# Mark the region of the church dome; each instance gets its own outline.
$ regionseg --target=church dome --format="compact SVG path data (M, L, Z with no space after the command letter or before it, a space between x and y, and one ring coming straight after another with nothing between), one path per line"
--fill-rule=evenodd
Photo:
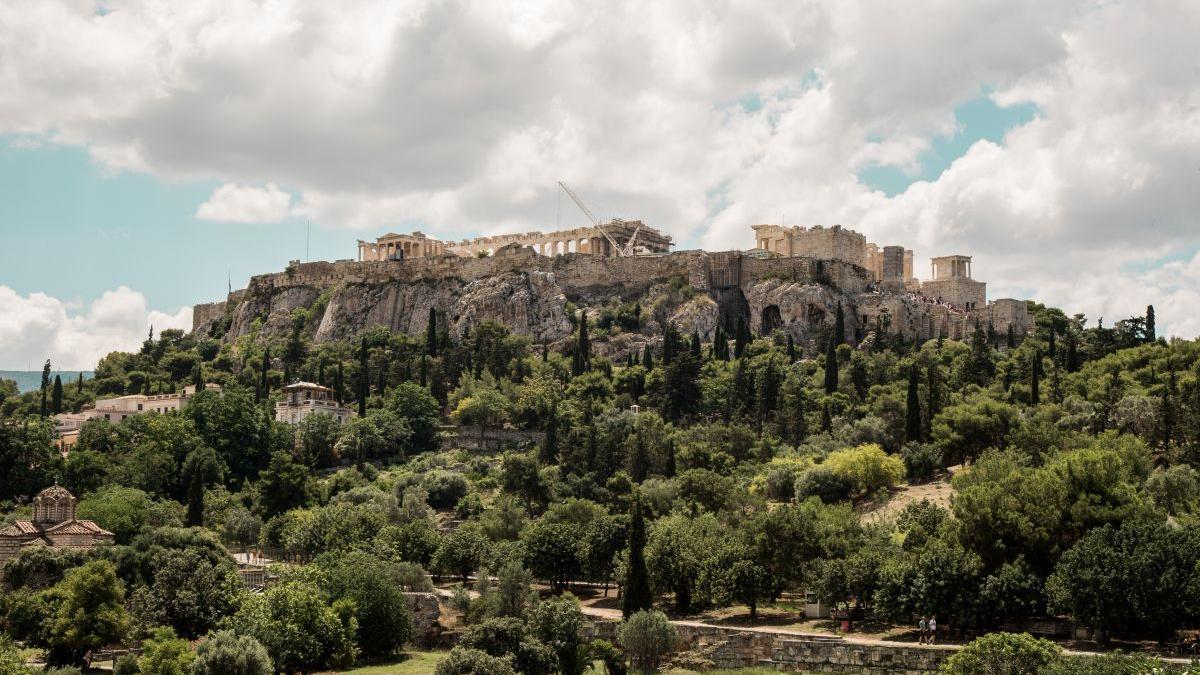
M41 491L33 500L33 522L40 524L53 524L75 519L76 498L62 486L55 485Z

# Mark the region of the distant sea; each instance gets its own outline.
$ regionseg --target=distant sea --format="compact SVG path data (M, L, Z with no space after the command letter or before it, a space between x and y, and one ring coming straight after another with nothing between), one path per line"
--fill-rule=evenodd
M0 379L7 379L16 380L19 392L35 391L39 389L41 381L41 370L33 371L18 371L0 370ZM77 381L80 371L51 371L50 378L52 384L55 375L60 375L65 386ZM91 371L82 371L86 379L91 379L95 373Z

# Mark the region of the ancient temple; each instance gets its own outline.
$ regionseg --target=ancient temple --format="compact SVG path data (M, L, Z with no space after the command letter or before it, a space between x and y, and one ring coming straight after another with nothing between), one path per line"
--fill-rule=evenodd
M76 498L66 489L56 485L41 491L33 500L33 520L18 520L8 527L0 531L0 563L17 556L25 547L42 546L86 549L102 543L111 543L115 536L92 521L76 519Z

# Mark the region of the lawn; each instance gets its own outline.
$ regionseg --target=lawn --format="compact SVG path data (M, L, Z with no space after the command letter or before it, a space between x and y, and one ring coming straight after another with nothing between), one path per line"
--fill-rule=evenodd
M430 652L414 651L405 653L405 659L396 663L368 666L347 671L342 675L432 675L438 662L445 656L446 652L440 651Z

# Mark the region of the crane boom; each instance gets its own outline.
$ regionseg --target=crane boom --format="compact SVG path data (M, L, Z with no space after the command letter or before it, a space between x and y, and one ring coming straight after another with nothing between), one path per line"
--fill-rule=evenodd
M558 185L562 188L580 209L585 214L595 227L607 240L617 255L626 255L622 246L609 234L587 206L582 201L575 192L568 187L563 181L558 181Z

